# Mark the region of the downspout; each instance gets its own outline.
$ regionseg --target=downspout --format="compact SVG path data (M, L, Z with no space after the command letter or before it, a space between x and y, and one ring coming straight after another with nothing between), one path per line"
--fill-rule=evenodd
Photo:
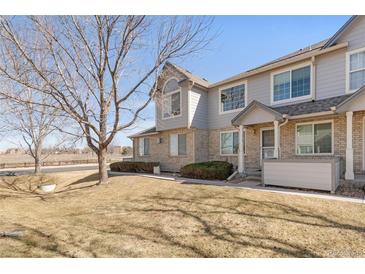
M279 158L281 158L281 147L280 145L281 141L280 143L281 137L281 127L287 124L289 120L288 117L288 115L287 114L283 114L283 117L285 120L283 123L279 124Z
M315 56L312 56L311 60L312 68L311 87L312 89L312 101L316 100L316 63Z

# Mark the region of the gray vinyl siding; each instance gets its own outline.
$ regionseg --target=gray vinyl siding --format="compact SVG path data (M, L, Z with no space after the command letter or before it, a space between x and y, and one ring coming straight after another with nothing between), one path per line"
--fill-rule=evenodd
M213 129L218 128L224 128L228 126L231 126L231 121L239 112L239 110L234 112L220 114L219 111L219 88L217 87L208 92L208 127Z
M346 82L346 49L342 49L334 52L317 57L316 64L316 100L343 95L345 94Z
M254 100L258 101L266 105L270 105L270 82L271 84L270 76L270 72L265 72L248 78L247 88L248 92L248 104Z
M190 111L191 127L205 129L208 127L208 98L207 91L204 91L193 88L190 92L190 103L189 105Z
M177 128L186 128L188 124L188 95L187 88L188 87L185 86L181 87L181 116L173 118L166 119L162 119L162 104L157 102L156 103L156 130L159 131Z
M343 33L338 42L339 43L346 42L347 40L349 44L348 51L351 51L356 49L365 47L365 16L359 16L347 30Z
M315 94L317 100L344 95L346 91L346 52L365 47L365 16L361 16L355 21L351 27L344 32L336 43L348 42L350 46L346 49L341 49L322 55L316 57ZM207 128L214 129L230 127L231 121L240 111L219 114L219 87L214 87L206 92L194 89L191 92L190 100L191 126L202 129ZM264 104L270 106L271 102L271 73L277 69L261 73L245 79L247 82L247 100L246 105L255 100ZM182 115L181 117L164 120L161 119L161 109L156 105L156 120L157 130L165 130L175 128L187 127L188 123L188 96L187 87L182 89ZM305 100L297 100L286 104L293 104L302 102ZM277 104L274 106L281 106L285 104ZM295 65L291 63L288 67ZM241 80L235 82L238 84ZM312 99L304 99L308 101Z

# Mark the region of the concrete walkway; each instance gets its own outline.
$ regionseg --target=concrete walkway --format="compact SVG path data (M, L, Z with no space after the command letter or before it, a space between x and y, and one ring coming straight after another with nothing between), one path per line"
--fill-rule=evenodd
M274 187L262 186L261 182L255 181L247 181L239 183L230 183L225 181L215 180L206 180L186 178L180 177L175 174L164 174L158 175L137 173L117 172L109 171L109 175L122 176L137 176L164 180L173 181L182 184L188 184L205 185L235 188L247 189L260 191L267 192L277 193L307 197L324 199L365 204L365 199L357 198L346 197L332 194L328 193L322 193L311 191L305 191L282 188Z

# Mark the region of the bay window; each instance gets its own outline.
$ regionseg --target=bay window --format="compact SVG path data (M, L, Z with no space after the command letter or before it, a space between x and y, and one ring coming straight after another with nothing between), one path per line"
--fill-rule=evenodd
M244 108L246 103L246 83L243 83L238 85L226 88L221 89L220 92L220 113L228 112L238 110Z
M181 92L177 79L174 78L167 81L163 89L163 93L162 114L162 118L165 119L176 117L181 115Z
M298 155L308 155L329 154L333 154L333 139L332 122L328 122L309 123L301 124L297 124L296 129L296 151Z
M171 134L170 137L170 155L173 156L178 156L187 155L186 140L186 134Z
M347 90L348 92L352 92L357 90L363 86L365 85L365 48L348 53L347 61L348 63L348 85Z
M272 102L276 103L276 102L300 99L304 97L310 96L311 92L311 65L307 65L307 66L291 69L278 73L272 75Z

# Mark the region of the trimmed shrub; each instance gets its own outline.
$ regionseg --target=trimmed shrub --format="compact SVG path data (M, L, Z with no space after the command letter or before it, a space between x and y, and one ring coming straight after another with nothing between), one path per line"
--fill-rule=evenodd
M225 161L208 161L210 162L193 163L185 166L181 168L180 172L183 177L201 179L211 179L224 180L228 178L232 174L233 170L233 165Z
M146 173L153 173L153 167L158 166L159 166L159 162L138 162L126 161L124 162L115 162L111 164L110 163L110 167L111 171L122 172L127 172Z

